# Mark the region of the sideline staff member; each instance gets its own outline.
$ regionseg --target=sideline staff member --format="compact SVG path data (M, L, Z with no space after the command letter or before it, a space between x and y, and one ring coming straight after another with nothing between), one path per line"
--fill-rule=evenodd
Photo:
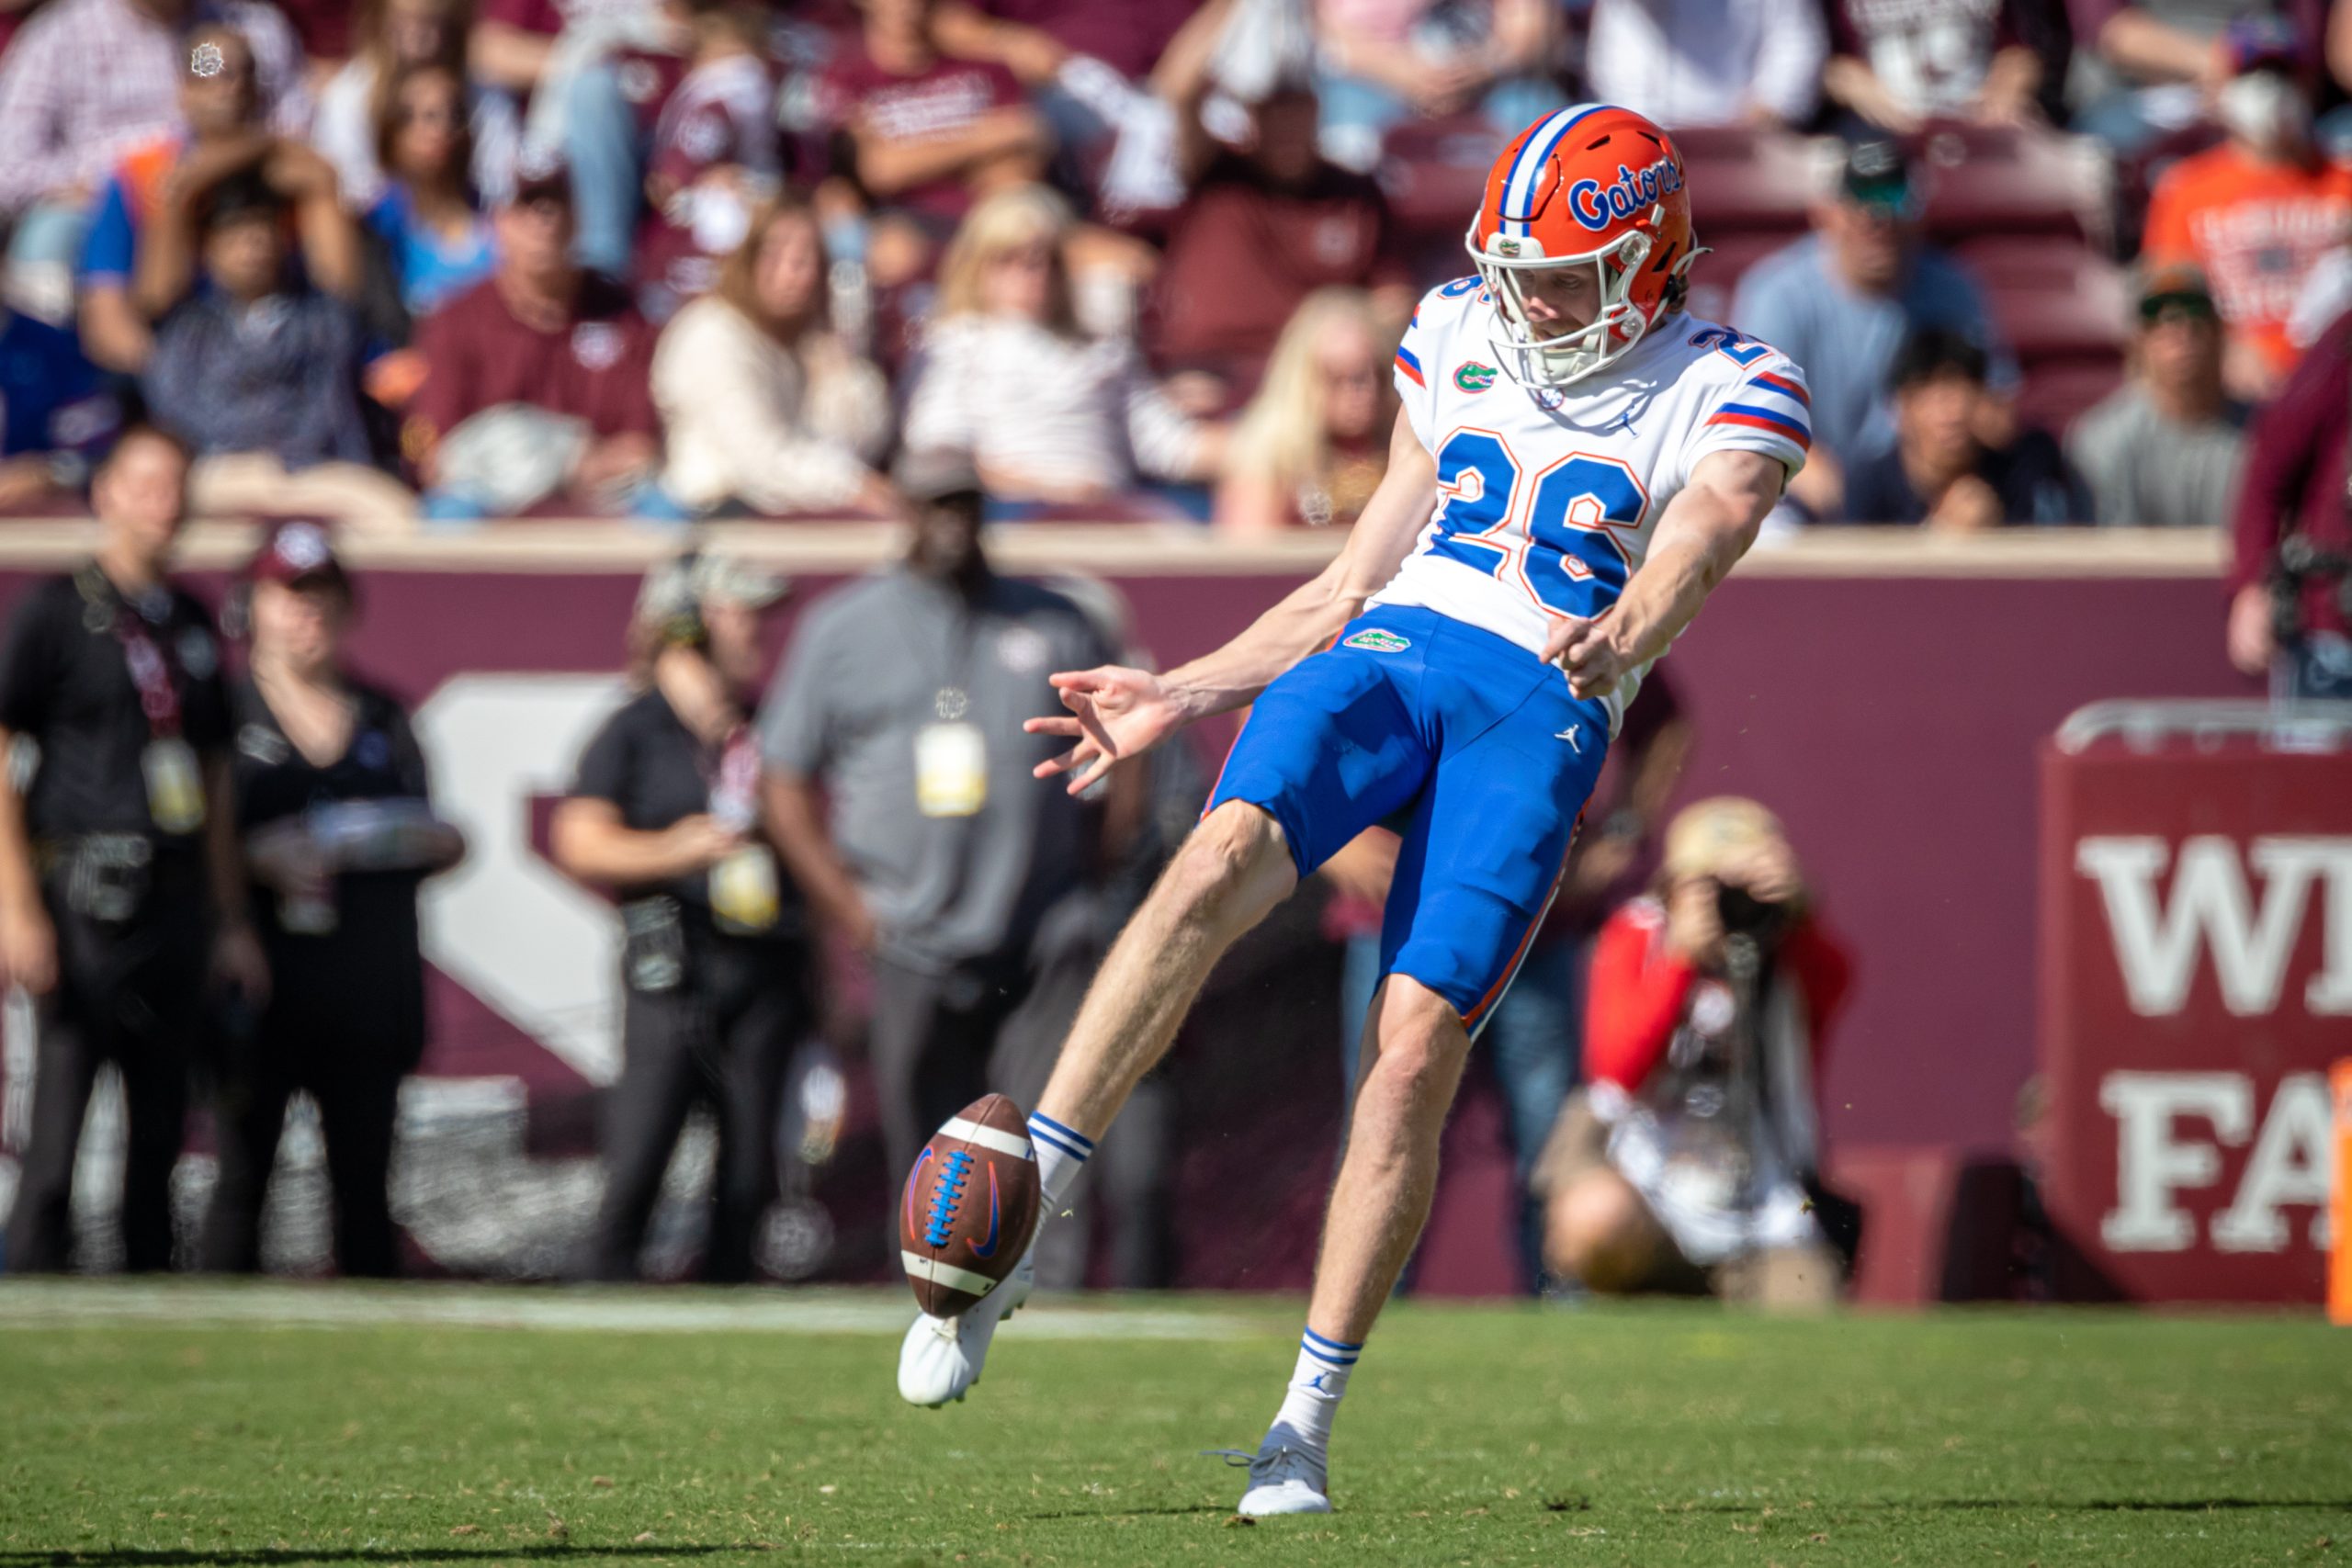
M696 1098L714 1105L720 1145L703 1277L713 1283L749 1280L757 1225L776 1188L776 1126L788 1054L809 1018L805 943L797 908L786 908L775 853L759 831L760 759L746 716L760 668L760 612L781 597L783 583L717 554L692 551L654 568L644 583L628 637L634 695L591 740L551 829L556 862L574 876L612 888L623 912L624 1067L604 1100L605 1189L587 1269L599 1280L637 1279L640 1247L671 1156Z
M982 545L983 481L966 453L934 448L902 455L893 479L907 504L908 547L900 562L836 590L805 615L762 719L772 822L794 874L850 942L874 958L875 991L870 1051L890 1170L906 1171L933 1128L990 1088L1022 1095L1040 1089L1099 959L1104 932L1093 911L1101 877L1125 852L1107 832L1112 795L1141 787L1135 777L1084 801L1034 779L1032 769L1056 750L1048 739L1025 734L1023 721L1057 705L1047 673L1108 663L1113 652L1076 604L1048 588L996 573ZM1114 817L1132 825L1140 814L1127 798Z
M230 689L240 821L244 834L252 912L276 983L255 1029L227 1043L219 1102L220 1172L200 1251L206 1270L251 1272L259 1267L259 1221L290 1097L306 1089L319 1107L332 1190L335 1257L344 1276L386 1278L396 1273L396 1245L387 1190L400 1080L415 1066L424 1044L424 975L415 896L422 878L455 864L464 852L462 835L431 815L424 759L398 701L344 672L340 644L353 607L353 586L319 522L289 520L274 529L246 570L249 672Z
M188 457L175 440L149 427L126 431L95 475L91 502L104 531L95 558L72 573L40 582L15 609L0 655L0 748L23 736L40 745L39 767L21 795L12 770L0 769L0 958L9 980L38 998L40 1025L30 1135L7 1243L11 1271L61 1271L69 1262L72 1174L85 1112L101 1063L115 1061L124 1078L128 1130L121 1212L126 1266L135 1271L168 1268L172 1247L169 1180L181 1145L187 1084L204 998L208 938L216 976L259 1002L268 983L263 955L246 919L229 780L226 709L214 631L203 605L162 575L183 515Z

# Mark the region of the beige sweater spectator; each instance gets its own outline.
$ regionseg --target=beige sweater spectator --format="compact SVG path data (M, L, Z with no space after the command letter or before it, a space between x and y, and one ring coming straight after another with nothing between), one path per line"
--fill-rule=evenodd
M669 457L664 483L673 499L695 510L718 506L731 498L763 513L819 511L846 506L855 499L889 439L889 391L879 372L827 333L804 337L797 353L779 343L721 298L707 295L686 305L663 331L652 364L652 391L663 423Z
M950 447L969 450L991 484L1028 498L1074 498L1122 490L1137 476L1179 480L1201 477L1209 434L1161 394L1129 342L1073 339L1025 320L966 316L933 327L907 418L906 440L910 448Z

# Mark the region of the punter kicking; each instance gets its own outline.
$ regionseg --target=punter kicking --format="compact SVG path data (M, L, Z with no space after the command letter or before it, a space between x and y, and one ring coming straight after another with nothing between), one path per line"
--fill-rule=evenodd
M1742 555L1806 454L1810 428L1802 371L1778 352L1681 310L1694 243L1682 163L1667 134L1629 110L1589 104L1555 111L1518 137L1495 165L1466 242L1478 274L1435 288L1420 303L1394 362L1402 407L1385 477L1337 559L1221 649L1164 674L1113 667L1053 676L1069 712L1028 725L1073 743L1038 772L1081 789L1194 719L1255 703L1199 824L1105 959L1029 1123L1049 1216L1140 1079L1162 1056L1213 966L1232 942L1364 828L1405 817L1348 1144L1331 1197L1295 1371L1250 1469L1243 1515L1328 1512L1328 1445L1352 1369L1429 1213L1442 1127L1473 1039L1506 990L1548 904L1618 719L1640 680ZM900 1393L919 1405L957 1399L978 1380L997 1323L1026 1300L1033 1273L1026 1260L1008 1281L960 1319L919 1318L901 1348Z

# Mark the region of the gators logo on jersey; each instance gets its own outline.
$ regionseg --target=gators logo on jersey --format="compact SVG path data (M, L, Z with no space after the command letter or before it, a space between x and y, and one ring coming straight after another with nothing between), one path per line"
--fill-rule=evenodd
M1455 384L1463 392L1476 394L1488 389L1496 381L1498 372L1493 367L1476 361L1466 361L1457 368L1453 377Z

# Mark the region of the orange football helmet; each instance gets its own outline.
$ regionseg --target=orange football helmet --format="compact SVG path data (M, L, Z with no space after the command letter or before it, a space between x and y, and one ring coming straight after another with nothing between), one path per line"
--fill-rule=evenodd
M1697 254L1682 159L1666 131L1636 113L1614 106L1586 104L1561 108L1532 125L1508 146L1494 165L1464 243L1498 310L1493 347L1522 384L1558 387L1589 376L1629 350L1660 317L1680 307L1688 267ZM1530 321L1520 279L1532 269L1573 265L1594 268L1600 308L1589 325L1546 338Z

